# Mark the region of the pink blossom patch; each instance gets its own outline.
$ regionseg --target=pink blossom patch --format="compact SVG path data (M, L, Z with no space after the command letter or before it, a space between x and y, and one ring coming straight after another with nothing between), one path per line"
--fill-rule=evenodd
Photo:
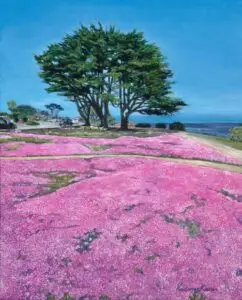
M0 294L0 299L47 299L47 295L53 295L59 300L66 292L77 299L181 299L188 299L191 294L198 292L206 295L207 299L240 299L242 292L242 263L241 259L242 247L241 237L242 215L242 174L235 174L215 169L140 158L105 158L77 159L62 160L1 161L1 276L2 284ZM50 172L72 172L75 176L75 183L58 189L52 193L31 197L42 186L48 184L48 177L38 175ZM14 201L20 196L19 201Z
M21 132L20 136L31 136L37 138L47 138L51 140L51 143L41 144L22 143L20 149L5 151L4 146L0 144L1 155L7 156L55 155L67 155L91 153L105 154L103 153L116 154L120 153L127 154L137 154L144 155L165 156L178 157L192 159L199 159L213 161L236 164L242 164L242 159L233 158L211 147L200 144L194 141L182 137L175 134L167 134L156 137L138 138L140 137L121 137L114 139L103 139L71 137L64 137L28 134L22 134Z

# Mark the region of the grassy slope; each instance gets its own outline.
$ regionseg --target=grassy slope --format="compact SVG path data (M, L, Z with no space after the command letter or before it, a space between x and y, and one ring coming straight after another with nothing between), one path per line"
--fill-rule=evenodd
M192 135L203 138L204 139L217 142L217 143L230 147L238 150L242 150L242 142L239 142L233 141L228 138L219 137L215 136L211 136L198 134L190 134Z

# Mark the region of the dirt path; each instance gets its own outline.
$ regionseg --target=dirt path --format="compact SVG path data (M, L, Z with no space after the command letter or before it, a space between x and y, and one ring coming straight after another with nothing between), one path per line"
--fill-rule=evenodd
M204 145L209 146L227 155L237 159L241 159L242 161L242 151L238 150L222 144L214 140L213 140L206 139L206 137L199 136L195 136L186 132L177 133L185 138L194 140L195 141L199 143Z
M242 166L240 166L224 163L214 162L195 159L171 158L173 157L160 157L147 155L127 154L81 154L79 155L67 155L53 156L49 155L37 156L18 156L14 157L6 156L0 156L0 161L3 160L47 160L70 159L75 159L96 158L115 157L120 158L118 157L131 158L131 157L140 158L151 159L174 162L182 164L187 164L197 166L206 167L210 167L218 169L235 173L242 173Z

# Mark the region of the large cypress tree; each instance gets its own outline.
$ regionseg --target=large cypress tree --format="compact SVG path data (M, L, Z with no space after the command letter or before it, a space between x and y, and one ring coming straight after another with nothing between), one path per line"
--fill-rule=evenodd
M128 33L122 33L118 31L113 27L104 29L100 23L98 26L92 25L89 27L82 26L72 35L66 35L61 43L54 44L50 45L44 53L35 57L41 68L40 75L49 86L47 92L55 92L76 103L78 111L85 120L88 126L90 111L92 108L100 120L100 126L108 127L109 106L112 105L119 109L120 113L122 129L127 129L129 117L132 113L137 112L143 114L154 114L159 115L170 114L180 109L185 103L178 99L173 99L171 95L171 83L172 73L158 47L149 43L144 39L143 34L135 31Z

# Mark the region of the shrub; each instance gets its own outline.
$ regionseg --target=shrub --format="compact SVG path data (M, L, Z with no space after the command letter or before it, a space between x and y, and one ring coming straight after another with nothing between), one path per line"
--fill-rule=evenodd
M166 129L166 124L164 123L157 123L156 122L155 127L158 128Z
M13 119L15 123L19 122L19 118L17 114L12 114L12 119Z
M30 120L26 122L26 125L35 126L40 125L40 123L36 121L32 120Z
M22 118L23 122L27 122L28 120L28 116L27 118L26 116Z
M231 140L239 142L239 141L242 142L242 127L236 127L234 129L233 127L230 131L230 134Z
M151 126L151 124L147 123L138 123L134 126L136 127L145 128L150 128Z
M172 130L181 131L185 131L185 125L183 123L177 122L173 122L175 123L171 123L169 126L169 129Z
M1 116L4 117L10 117L10 114L6 112L0 112L0 118Z

